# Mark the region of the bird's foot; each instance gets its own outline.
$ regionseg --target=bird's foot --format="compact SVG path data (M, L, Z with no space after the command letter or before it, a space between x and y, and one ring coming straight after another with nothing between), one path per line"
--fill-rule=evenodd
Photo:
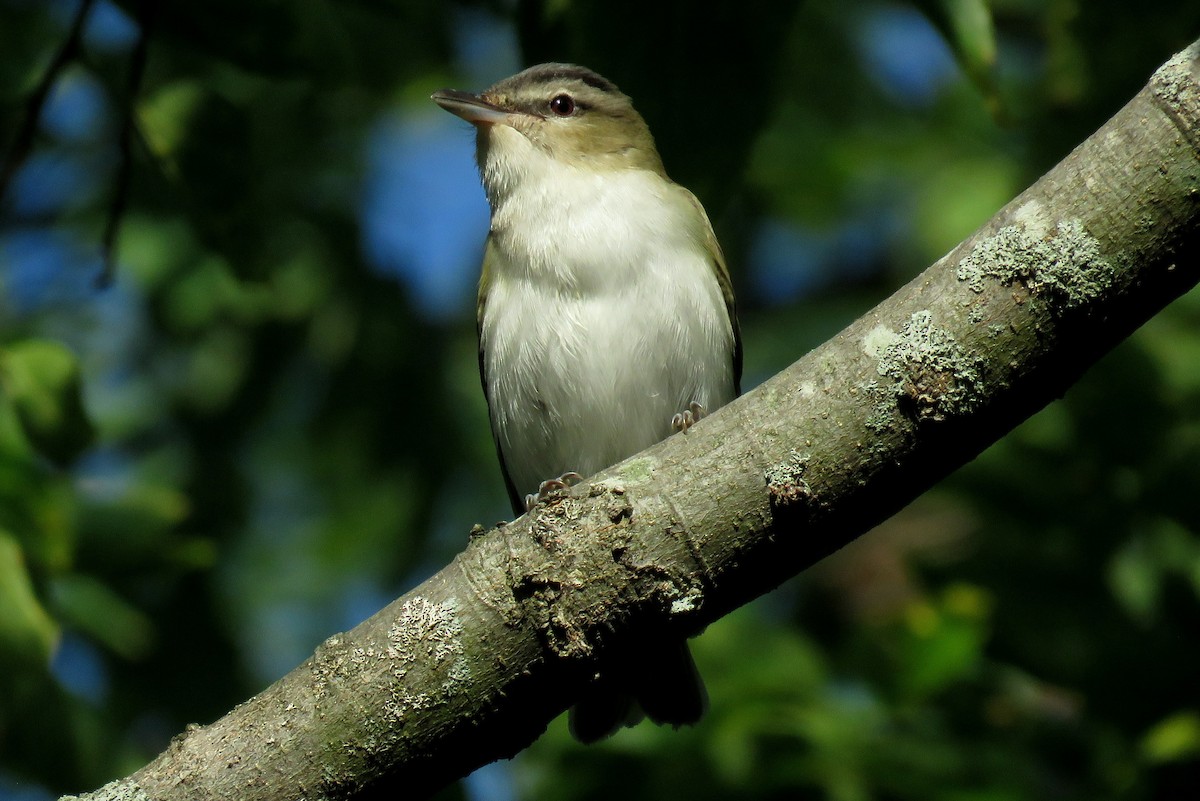
M568 488L574 483L582 481L583 477L577 472L569 471L556 478L543 481L540 485L537 493L525 495L525 506L527 512L533 509L537 504L546 500L554 493Z
M671 422L672 428L677 431L685 432L693 425L706 415L705 407L699 403L694 401L689 404L688 409L674 415Z

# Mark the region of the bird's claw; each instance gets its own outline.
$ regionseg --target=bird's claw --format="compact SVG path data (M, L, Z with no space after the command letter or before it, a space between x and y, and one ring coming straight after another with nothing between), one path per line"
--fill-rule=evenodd
M526 512L531 511L537 504L546 500L554 493L569 488L572 484L584 480L578 472L569 471L556 478L543 481L540 485L537 493L525 495L525 502Z
M688 409L674 415L671 422L672 428L677 431L685 432L693 425L706 415L705 407L699 403L694 401L689 404Z

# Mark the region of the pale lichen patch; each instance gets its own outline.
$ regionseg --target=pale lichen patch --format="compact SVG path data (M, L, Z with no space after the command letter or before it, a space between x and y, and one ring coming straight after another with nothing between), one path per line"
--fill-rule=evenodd
M423 664L428 667L434 667L463 653L462 637L463 627L458 618L456 604L450 601L436 603L419 596L406 600L388 633L389 645L387 655L400 666L409 665L424 657Z
M877 366L877 373L891 382L876 385L876 391L883 392L913 414L918 421L940 421L950 416L968 413L980 403L983 386L982 359L972 354L958 342L950 332L933 324L932 315L927 309L913 314L893 343L880 354Z
M407 690L402 690L395 698L396 704L393 710L394 717L403 718L407 712L418 711L431 708L434 704L433 699L427 693L412 693Z
M60 801L150 801L150 797L138 783L129 779L121 779L105 785L99 789L85 794L81 796L71 795L62 796Z
M1081 306L1102 294L1115 280L1117 272L1103 256L1098 241L1086 231L1078 219L1062 221L1049 236L1034 236L1024 227L1017 225L1005 226L991 236L981 240L959 264L955 275L974 292L982 293L987 279L995 279L1006 286L1021 281L1033 297L1042 296L1051 300L1059 312Z
M644 481L650 478L656 465L655 460L649 458L640 457L636 458L632 458L623 463L621 467L620 476L626 483L636 484Z
M1051 225L1044 206L1036 199L1031 199L1016 209L1012 216L1013 224L1024 230L1027 236L1034 239L1039 239L1043 237L1049 232Z
M811 457L793 448L783 460L766 471L765 478L771 503L775 506L786 506L806 502L812 498L812 489L804 477Z
M698 610L702 604L703 600L703 594L701 590L697 588L691 588L689 591L672 600L670 606L670 611L672 615L684 615L692 613Z
M895 332L883 324L879 324L872 328L864 337L862 343L862 351L870 358L877 358L882 351L895 342L898 336Z
M317 649L311 661L310 668L313 678L313 694L318 701L328 694L330 684L341 678L343 670L343 657L342 652L343 640L341 634L335 634L326 639Z
M410 671L417 669L441 674L443 678L436 694L413 693L405 687L397 687L384 708L390 717L401 719L410 711L430 708L433 704L458 692L472 676L462 642L463 628L454 599L435 603L419 595L405 601L388 632L388 644L383 656L390 661L392 677L398 682L404 680Z
M1173 56L1154 73L1150 83L1152 90L1157 97L1173 106L1181 104L1188 93L1195 94L1198 90L1194 73L1200 60L1200 42L1196 42Z

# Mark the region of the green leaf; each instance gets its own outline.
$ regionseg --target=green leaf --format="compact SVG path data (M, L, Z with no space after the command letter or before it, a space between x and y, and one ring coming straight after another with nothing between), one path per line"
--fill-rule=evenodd
M48 662L57 642L59 631L57 624L45 610L36 596L32 582L27 570L24 554L16 538L6 531L0 530L0 664L13 661L23 665L44 665Z
M55 341L30 339L0 349L0 388L10 398L25 434L38 451L59 465L69 464L90 444L94 436L94 430L83 406L78 362L73 353L63 345Z
M151 621L142 613L101 582L88 576L74 574L61 577L53 583L52 594L63 622L74 626L126 659L138 659L148 651L152 643L154 633Z
M997 50L995 33L991 13L985 0L917 0L916 5L925 14L946 40L963 70L995 108L998 102L995 89L994 74Z
M1142 738L1141 749L1143 756L1150 761L1158 763L1176 761L1200 756L1200 714L1192 710L1184 710L1169 716L1153 726Z
M980 588L958 583L947 588L936 603L913 603L906 612L907 634L905 639L904 664L899 678L909 694L918 697L933 693L964 677L971 675L979 669L984 645L987 641L990 600Z

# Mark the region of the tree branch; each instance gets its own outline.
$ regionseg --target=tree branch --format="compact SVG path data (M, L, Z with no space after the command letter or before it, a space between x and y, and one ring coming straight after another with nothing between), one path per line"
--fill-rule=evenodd
M9 149L9 153L0 166L0 201L4 198L12 179L27 159L32 148L43 109L51 91L63 71L79 54L84 26L95 0L81 0L64 43L51 62L26 103L26 113Z
M108 287L115 273L117 241L128 198L132 174L132 141L136 132L137 101L145 71L152 25L158 6L157 0L140 0L138 7L138 37L131 56L122 113L122 123L118 138L118 161L112 198L101 241L102 269L96 280L97 287Z
M690 430L629 459L507 526L478 536L441 572L348 633L332 636L300 667L211 725L189 728L149 765L87 798L265 799L422 796L491 760L512 755L534 739L581 690L596 662L635 634L693 633L873 527L1064 391L1091 363L1200 278L1200 46L1198 42L1162 67L1143 90L1105 126L973 235L878 307L773 379Z

